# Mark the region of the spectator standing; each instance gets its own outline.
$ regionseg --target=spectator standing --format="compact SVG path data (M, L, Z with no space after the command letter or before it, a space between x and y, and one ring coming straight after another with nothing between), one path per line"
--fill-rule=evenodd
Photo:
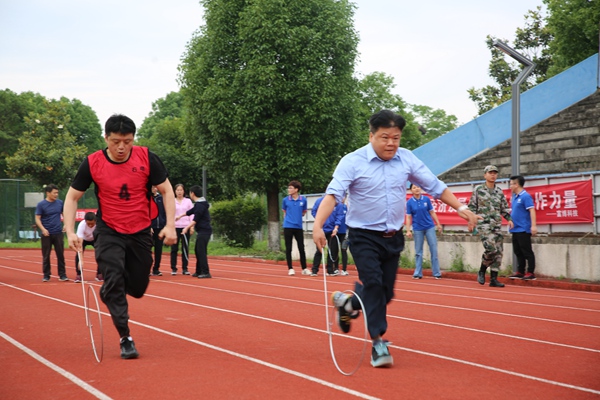
M190 188L190 196L194 204L192 209L188 210L185 214L177 216L176 219L181 219L184 215L193 216L193 220L183 229L182 234L186 234L188 231L192 233L195 228L197 234L195 247L196 261L196 271L192 276L201 279L212 278L210 273L207 255L209 242L212 234L212 227L210 221L209 204L202 195L202 186L195 185Z
M81 255L83 256L86 246L91 245L93 248L95 243L94 232L96 228L96 214L93 212L87 212L84 217L84 220L79 223L76 234L78 238L80 238L82 244ZM82 276L79 266L79 252L77 252L75 258L76 276L75 283L81 282ZM98 265L97 264L96 281L104 282L103 276Z
M170 259L171 265L172 275L177 275L177 263L179 244L181 244L182 258L182 275L190 275L188 270L189 258L189 248L190 232L182 233L184 228L190 224L192 217L184 214L193 208L193 204L191 200L185 196L184 184L177 184L175 187L175 216L185 215L175 222L175 226L177 234L177 242L171 246L171 255Z
M512 234L512 239L513 251L517 259L517 272L509 277L512 279L535 280L535 255L532 248L531 237L537 234L536 215L535 204L531 196L523 187L525 183L525 178L519 175L510 177L510 187L512 193L511 208L512 206L511 216L514 226L510 231ZM527 265L527 274L525 272Z
M362 299L367 317L369 334L373 342L371 364L375 367L391 366L394 362L388 348L389 341L382 339L387 330L387 305L392 299L400 255L404 245L404 237L402 231L405 215L407 181L415 182L429 193L457 210L459 215L468 221L468 229L474 229L477 218L466 206L461 204L448 188L410 151L399 147L402 131L406 124L404 118L387 109L373 115L369 121L370 129L369 144L343 157L336 168L314 222L313 239L318 249L322 249L326 243L323 226L336 204L341 202L347 192L352 201L346 219L349 230L350 250L355 262L361 283L356 283L354 292ZM332 301L336 309L336 320L342 332L349 332L352 319L357 317L361 306L356 297L339 291L332 294Z
M42 261L43 273L43 282L47 282L50 280L51 272L50 254L53 246L57 258L59 281L67 281L65 258L64 257L64 238L61 217L63 213L63 201L58 199L59 193L58 187L53 184L49 184L44 189L46 198L39 202L36 207L35 218L36 224L41 232L41 239L43 262Z
M284 216L283 226L284 232L285 247L288 270L288 275L294 275L295 273L292 264L292 249L293 239L296 240L300 257L300 261L303 275L310 275L311 271L307 267L304 243L303 218L307 211L307 199L299 193L301 189L301 183L293 179L288 185L288 195L282 200L282 209Z
M158 210L158 216L152 220L151 228L153 240L154 252L154 264L152 272L152 276L162 276L160 269L160 264L162 259L163 245L163 239L160 235L161 230L166 226L166 216L163 198L158 191L157 186L152 187L153 198Z
M438 256L437 245L436 228L441 234L442 228L440 223L430 200L427 196L422 196L421 188L415 184L411 183L410 188L413 196L407 201L407 237L414 237L415 253L415 261L416 267L413 275L413 279L422 279L423 245L426 238L430 251L431 263L433 276L437 279L441 279L441 273Z
M477 228L479 236L484 248L481 265L478 274L478 284L485 285L485 275L487 268L490 268L490 281L489 286L494 287L504 287L505 285L497 280L503 256L503 236L501 230L502 216L509 222L509 228L513 229L513 223L511 219L510 212L506 198L501 188L496 185L498 173L498 168L493 165L489 165L484 168L484 175L485 183L475 187L469 201L469 209L474 213L482 218L478 223Z

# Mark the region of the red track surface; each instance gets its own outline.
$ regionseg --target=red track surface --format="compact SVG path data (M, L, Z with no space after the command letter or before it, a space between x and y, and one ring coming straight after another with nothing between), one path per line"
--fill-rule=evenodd
M153 277L145 298L130 300L130 327L141 357L136 360L120 360L118 337L107 312L104 317L104 360L98 365L93 356L83 313L81 285L58 281L54 275L49 283L42 283L40 250L0 250L0 365L4 367L0 377L0 399L83 399L94 398L133 399L339 399L354 398L411 399L600 399L600 293L507 285L504 289L481 286L472 281L425 278L416 282L407 275L398 275L396 295L388 310L390 349L396 363L392 368L374 369L369 365L370 345L357 373L349 377L339 373L330 358L322 277L288 276L285 265L248 260L209 260L213 279L201 280L182 275L172 276L165 260L162 277ZM362 318L355 321L350 335L333 335L335 352L343 370L352 371L358 363L363 349L364 327ZM349 277L327 278L328 290L351 290L358 274L352 269ZM86 276L92 277L95 264L92 251L85 252ZM69 276L74 277L73 252L67 252Z

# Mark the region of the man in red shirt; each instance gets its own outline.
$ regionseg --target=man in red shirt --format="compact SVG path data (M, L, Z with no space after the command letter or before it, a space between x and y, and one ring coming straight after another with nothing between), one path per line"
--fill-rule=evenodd
M114 324L120 336L121 358L126 359L137 358L139 354L136 349L128 325L129 315L126 294L141 299L148 286L152 260L151 212L151 186L156 186L163 197L167 217L166 226L159 232L166 245L174 244L176 240L174 217L175 211L173 190L168 178L168 173L161 160L146 148L133 145L136 128L134 122L124 115L112 115L105 124L105 140L108 148L90 154L81 164L65 198L64 207L64 221L70 249L81 251L81 241L73 230L78 202L93 181L98 202L97 225L95 233L95 255L98 266L105 279L100 292L101 299L108 307Z

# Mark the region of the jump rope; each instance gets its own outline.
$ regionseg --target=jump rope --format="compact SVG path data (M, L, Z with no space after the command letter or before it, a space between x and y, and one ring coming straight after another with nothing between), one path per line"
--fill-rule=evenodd
M343 293L350 294L356 297L360 304L364 320L364 346L358 363L354 369L349 372L343 370L339 365L335 352L333 341L333 333L332 328L335 317L336 307L334 305L331 315L331 319L330 321L327 281L326 261L328 256L334 265L336 263L339 256L340 241L337 235L331 238L330 241L337 240L338 253L335 260L333 258L330 249L330 244L328 243L322 250L323 255L322 260L323 282L324 286L325 310L327 330L329 341L330 353L334 364L337 370L342 374L346 376L351 376L359 369L364 359L366 352L368 340L368 322L363 301L357 293L351 290L342 291ZM325 251L327 251L327 256L325 257ZM340 335L339 333L335 333L336 335Z
M83 255L81 251L77 251L79 263L79 267L81 279L86 326L89 328L91 343L94 355L97 362L100 363L103 357L103 336L102 317L97 296L95 291L93 285L85 283L84 274L84 270ZM94 321L97 319L90 314L97 314L98 320L98 324L96 328L94 326ZM90 299L92 298L96 309L90 310Z

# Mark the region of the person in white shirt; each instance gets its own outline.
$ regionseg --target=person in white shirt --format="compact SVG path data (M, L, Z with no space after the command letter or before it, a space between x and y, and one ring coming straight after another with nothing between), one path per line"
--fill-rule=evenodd
M87 212L84 217L84 220L79 223L76 233L78 237L82 239L82 256L85 248L88 245L94 246L94 238L93 234L96 228L96 216L94 212ZM81 272L79 266L79 253L76 253L75 263L76 267L76 277L75 282L81 282ZM97 268L96 281L104 281L103 276L100 271L98 266Z
M185 196L184 184L175 184L175 216L179 216L183 215L180 219L175 221L175 226L177 234L177 242L171 246L171 275L177 275L177 262L179 245L181 242L182 258L182 271L183 275L191 275L188 271L189 253L189 248L190 232L182 233L183 229L188 226L194 217L185 215L187 211L193 208L193 204L191 200Z

